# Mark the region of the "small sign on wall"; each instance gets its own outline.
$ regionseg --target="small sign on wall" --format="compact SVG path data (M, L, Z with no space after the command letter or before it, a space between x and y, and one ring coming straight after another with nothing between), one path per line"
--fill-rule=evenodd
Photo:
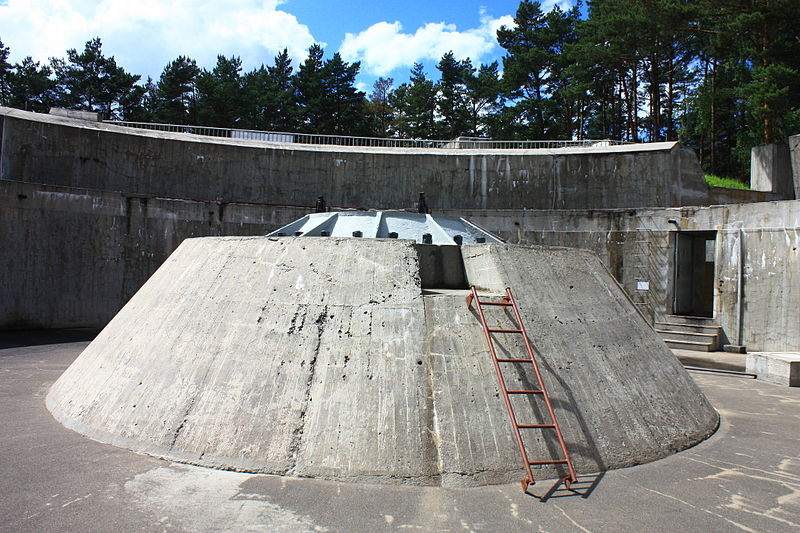
M649 291L649 281L637 281L637 285L636 289L639 291Z

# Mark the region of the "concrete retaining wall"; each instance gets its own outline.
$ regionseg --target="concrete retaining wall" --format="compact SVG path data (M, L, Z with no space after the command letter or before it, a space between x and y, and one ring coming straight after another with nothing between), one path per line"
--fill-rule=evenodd
M672 313L674 236L676 231L716 231L714 317L723 328L729 342L737 345L740 325L737 285L739 259L740 229L744 244L742 315L742 343L751 350L768 351L800 351L800 324L796 312L800 304L800 201L788 201L724 206L621 210L542 210L458 211L461 215L515 243L559 245L588 249L597 253L642 312L653 322ZM648 290L637 290L637 279L649 282Z
M305 209L189 201L129 196L118 193L0 181L0 273L0 328L103 327L186 237L210 235L258 235L267 233L305 214Z
M183 134L157 133L0 108L0 246L13 253L0 254L0 328L103 326L184 238L192 236L264 234L306 214L310 208L285 206L296 202L310 206L321 192L331 204L410 206L424 187L435 210L469 218L515 242L574 246L595 251L651 320L670 312L672 285L670 218L678 219L684 230L720 230L716 314L729 336L739 337L737 301L731 294L731 272L737 268L728 255L735 253L739 227L744 227L748 265L742 336L756 350L798 350L800 342L790 311L800 305L791 268L796 268L797 204L789 202L722 207L667 209L479 209L484 206L565 207L658 204L673 205L694 200L741 202L774 198L776 193L712 189L706 193L693 154L675 145L569 150L500 151L490 154L473 150L396 150L295 147L245 140L214 140ZM768 306L758 294L771 294L786 307ZM637 291L636 280L646 274L649 290ZM793 159L798 161L797 135L789 140ZM225 201L229 198L267 201L275 205ZM436 205L459 206L447 212Z
M0 269L7 274L0 279L0 328L71 327L103 327L185 237L208 235L262 235L304 215L308 210L299 208L131 197L116 193L0 181L0 242L7 253L0 254ZM743 342L752 350L799 351L800 333L794 310L800 307L800 283L797 279L800 223L800 201L695 208L616 210L459 210L444 213L465 217L513 242L576 247L595 251L650 321L672 313L673 237L676 227L667 220L675 220L683 230L718 231L715 316L731 342L737 343L739 326L736 287L739 226L745 237L745 274L742 329ZM649 281L648 291L637 290L637 278Z
M1 108L4 119L0 160L0 179L155 196L310 205L322 194L329 205L395 209L414 206L420 191L425 191L430 208L606 208L643 206L702 205L709 201L708 190L694 152L673 142L626 146L533 150L415 149L316 146L214 138L185 134L154 132Z

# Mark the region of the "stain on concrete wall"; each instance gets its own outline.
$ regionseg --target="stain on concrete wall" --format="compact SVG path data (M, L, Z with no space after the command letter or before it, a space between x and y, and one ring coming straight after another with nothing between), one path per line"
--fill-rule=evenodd
M597 253L632 300L651 323L673 313L673 275L674 234L679 231L716 231L714 317L730 343L737 343L739 336L739 303L737 287L740 233L744 236L741 311L742 344L752 351L795 351L800 349L800 321L797 316L800 303L800 200L723 206L624 210L474 210L457 212L513 243L540 244L584 248ZM647 281L647 290L640 290L639 281Z
M50 116L2 108L5 124L2 179L81 188L117 191L141 195L310 205L318 195L324 195L329 205L375 208L412 208L419 192L425 190L431 208L547 208L551 209L701 204L709 202L709 191L694 153L676 143L540 150L396 149L279 144L148 131Z
M0 273L0 329L104 326L185 238L212 235L262 235L306 214L305 209L189 201L127 196L118 193L0 181Z

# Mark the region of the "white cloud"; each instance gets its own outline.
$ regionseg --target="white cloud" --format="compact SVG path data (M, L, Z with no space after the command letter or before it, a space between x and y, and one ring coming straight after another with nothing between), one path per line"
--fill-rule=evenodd
M363 71L376 76L384 76L396 69L410 67L416 62L424 60L438 61L446 52L452 51L457 59L471 58L475 64L493 51L496 46L496 31L501 25L513 26L513 18L510 14L494 19L481 11L480 18L480 25L476 28L458 31L455 25L442 23L428 23L416 29L414 33L403 33L401 24L396 21L392 23L384 21L376 23L358 34L346 33L339 51L347 62L361 61Z
M305 57L307 49L314 41L308 27L300 23L294 15L278 9L280 0L170 0L8 0L7 5L0 4L0 37L11 50L11 61L18 61L28 54L41 61L51 57L64 57L68 48L82 49L85 42L97 35L102 39L105 55L114 55L119 64L131 72L156 77L167 63L179 55L186 55L197 60L200 65L210 68L215 64L217 54L240 56L246 69L265 63L271 63L273 56L285 47L296 61Z
M567 11L573 7L575 3L573 0L545 0L541 2L541 7L542 11L547 12L551 10L556 6L560 7L562 11Z

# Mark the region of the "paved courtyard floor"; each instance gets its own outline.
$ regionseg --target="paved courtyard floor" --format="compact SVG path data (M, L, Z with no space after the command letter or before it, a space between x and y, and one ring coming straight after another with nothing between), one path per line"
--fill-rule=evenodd
M90 440L59 425L43 405L48 388L84 348L90 335L77 332L0 334L0 532L208 532L227 531L268 532L482 531L597 532L637 531L660 532L702 531L795 532L800 530L800 391L736 376L691 372L721 415L721 427L711 438L695 447L653 463L582 478L586 481L574 492L542 480L523 495L518 484L462 489L362 485L227 472L179 464L138 454Z

